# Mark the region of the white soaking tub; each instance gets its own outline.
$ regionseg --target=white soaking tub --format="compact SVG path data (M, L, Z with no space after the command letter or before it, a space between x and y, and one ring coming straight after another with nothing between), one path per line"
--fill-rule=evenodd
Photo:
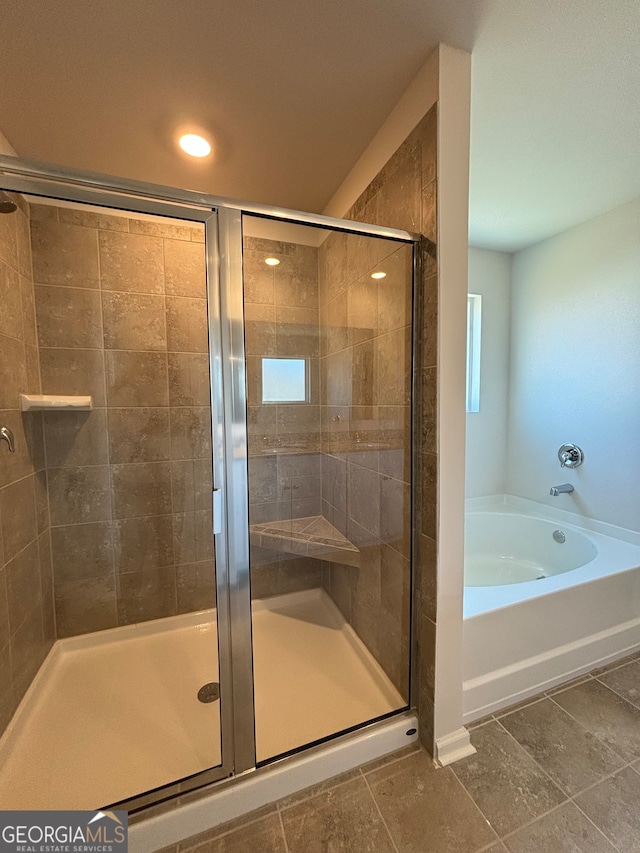
M513 496L498 496L467 501L465 544L464 648L464 695L465 723L471 721L640 648L640 534Z

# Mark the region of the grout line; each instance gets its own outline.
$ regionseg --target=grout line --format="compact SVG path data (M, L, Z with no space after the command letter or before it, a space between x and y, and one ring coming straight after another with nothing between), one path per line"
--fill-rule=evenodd
M282 813L278 805L276 812L279 818L281 830L284 842L285 849L285 853L289 853L289 848L283 821Z
M549 698L575 721L583 729L591 734L604 744L618 756L625 760L626 756L622 755L618 750L611 745L603 741L598 735L594 735L589 729L567 710L561 706L557 701L556 703L553 695L547 698ZM626 704L631 709L635 711L640 710L636 706L629 702L606 685L598 681L601 687L609 691L612 695ZM592 680L597 681L597 679L593 679Z
M387 832L395 853L400 853L399 849L383 815L366 776L360 770L360 774L364 781L370 796L379 815L383 825Z
M613 849L619 853L624 853L624 851L620 851L620 848L614 844L613 840L608 837L604 832L575 801L571 800L573 804L578 810L586 819L600 834L604 839L610 843Z
M597 787L607 780L611 779L619 774L624 770L628 768L634 770L632 763L638 759L636 757L622 765L611 772L601 777L595 782L587 787L572 795L568 795L558 782L556 782L539 762L520 744L514 736L509 733L501 723L497 721L500 725L509 735L529 756L540 769L550 780L567 798L564 802L559 804L548 811L540 815L531 821L528 822L512 832L502 837L502 840L531 825L537 821L570 803L575 805L604 836L602 830L585 814L576 801L576 798ZM578 720L574 721L587 733L592 735ZM618 753L615 754L621 757ZM610 842L616 849L612 842ZM608 746L608 744L603 745Z
M633 769L631 766L635 758L630 761L623 764L611 772L603 776L595 782L569 798L572 801L597 787L604 782L614 777L627 768Z
M550 774L531 754L528 749L521 744L501 722L499 719L497 722L500 727L509 737L526 755L534 764L560 792L567 800L571 798L568 792L564 790L558 782L554 780Z
M509 839L520 832L529 828L538 822L553 814L566 806L566 805L572 801L569 799L555 806L523 824L515 829L501 836L500 840L504 843L505 839ZM544 851L540 851L540 853L544 853Z
M596 677L592 680L595 680L604 687L608 689L620 698L636 709L640 710L640 697L638 702L634 702L628 699L619 692L618 690L602 681L600 677ZM604 676L607 673L603 673Z
M500 837L495 829L476 801L461 780L453 770L451 767L453 777L460 786L466 795L471 801L478 812L494 834L495 836L494 840L480 850L490 849L493 844L500 840Z

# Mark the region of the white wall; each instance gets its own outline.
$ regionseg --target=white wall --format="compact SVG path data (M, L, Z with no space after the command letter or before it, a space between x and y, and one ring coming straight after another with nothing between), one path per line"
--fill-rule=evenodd
M512 293L510 400L507 481L507 492L640 531L640 198L514 255ZM563 442L576 442L585 452L585 464L574 471L560 468L556 452ZM570 481L577 489L573 494L550 498L550 486Z
M436 652L434 725L437 758L446 763L474 751L462 726L463 623L465 440L466 317L468 274L468 223L471 60L470 54L441 45L439 49L438 146L438 352L438 552Z
M480 379L480 412L468 413L466 417L466 497L477 497L504 493L506 489L506 465L509 369L511 268L511 254L470 247L469 252L469 293L482 295Z

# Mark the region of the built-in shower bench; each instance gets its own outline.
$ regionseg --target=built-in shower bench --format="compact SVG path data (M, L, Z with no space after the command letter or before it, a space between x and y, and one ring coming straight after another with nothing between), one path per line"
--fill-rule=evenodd
M360 550L342 534L322 514L309 517L276 521L250 525L250 543L255 546L293 554L297 556L306 556L337 563L355 566L360 566Z

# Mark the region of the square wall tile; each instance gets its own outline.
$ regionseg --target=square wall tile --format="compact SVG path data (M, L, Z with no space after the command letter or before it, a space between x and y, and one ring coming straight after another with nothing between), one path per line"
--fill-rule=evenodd
M91 394L94 407L104 407L106 403L105 388L104 354L101 349L75 349L61 348L49 349L41 346L39 351L42 382L42 393L86 396Z
M100 348L102 344L102 322L99 292L71 287L48 286L36 285L35 294L39 345L43 347L80 348Z
M114 518L129 518L141 516L157 516L171 513L171 467L169 462L111 465L112 494Z
M164 297L156 295L102 291L102 303L104 330L104 349L150 351L165 351L167 344Z
M114 407L160 407L169 405L169 396L167 362L167 355L162 352L134 352L113 350L105 353L106 380L108 405Z
M32 252L34 281L39 284L70 286L76 288L90 288L97 289L99 284L98 236L95 230L48 220L43 221L31 221Z
M111 519L111 501L108 465L90 466L49 469L48 476L51 522L53 526L105 521Z
M165 287L167 295L204 298L206 294L206 261L204 244L174 240L164 240L164 257Z
M107 231L99 231L100 279L102 289L106 290L162 294L164 290L163 240L157 237Z
M38 534L34 484L32 475L0 489L0 521L4 556L4 560L8 562L28 545L36 539Z

